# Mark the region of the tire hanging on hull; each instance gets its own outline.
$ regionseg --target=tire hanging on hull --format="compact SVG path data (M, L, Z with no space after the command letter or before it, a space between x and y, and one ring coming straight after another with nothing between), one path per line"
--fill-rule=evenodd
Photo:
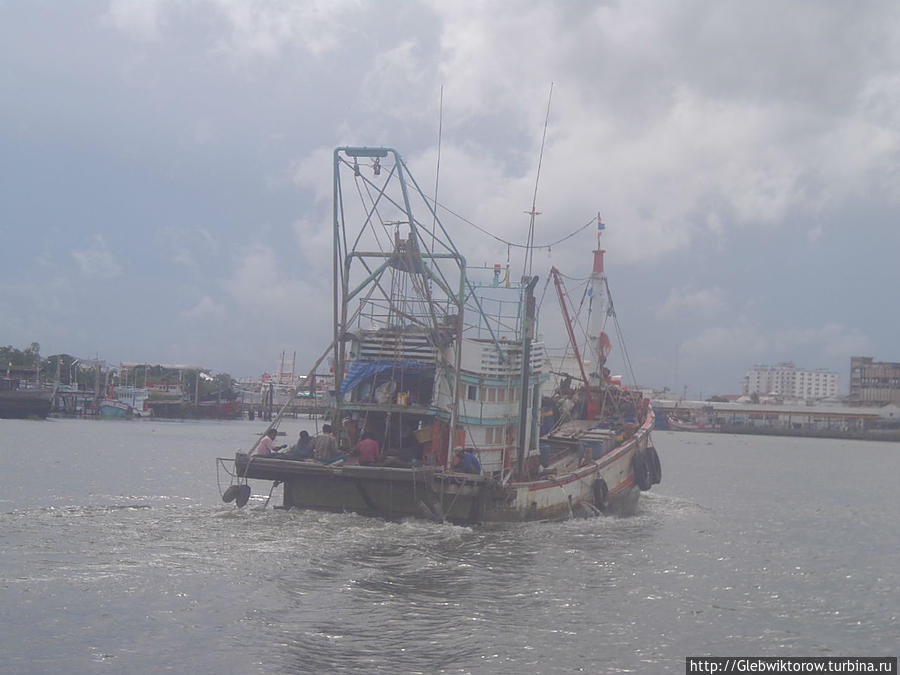
M650 489L652 485L652 478L650 464L647 457L642 453L634 453L632 461L632 468L634 476L634 481L641 490L645 491Z
M651 483L655 485L661 483L662 474L661 463L657 452L654 446L651 445L646 448L647 459L651 476Z
M602 477L598 477L594 482L592 486L594 501L595 506L602 511L606 509L609 491L608 492L608 487L605 481Z

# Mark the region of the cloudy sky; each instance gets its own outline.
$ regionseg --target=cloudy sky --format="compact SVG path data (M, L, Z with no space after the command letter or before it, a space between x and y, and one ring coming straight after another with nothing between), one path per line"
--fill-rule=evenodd
M304 370L330 340L331 151L341 144L389 145L400 150L422 185L434 185L441 114L440 201L467 219L511 241L525 241L550 87L553 92L539 188L536 242L551 242L603 212L610 283L637 380L695 396L739 391L741 378L753 364L792 361L799 367L838 370L846 391L851 354L900 362L900 231L900 4L893 2L758 1L488 2L164 0L0 1L0 343L108 360L194 363L238 377L274 371L283 350ZM544 278L551 264L574 276L587 274L595 234L590 228L561 245L535 252L535 268ZM460 250L479 262L505 262L506 250L460 220L445 219ZM562 346L559 314L549 295L542 308L543 332L551 346Z

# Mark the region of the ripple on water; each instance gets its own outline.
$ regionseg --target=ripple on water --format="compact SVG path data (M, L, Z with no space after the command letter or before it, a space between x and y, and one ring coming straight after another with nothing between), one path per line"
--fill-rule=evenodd
M889 653L898 631L900 564L897 492L890 477L900 469L900 455L888 444L832 447L789 439L778 442L661 434L655 439L666 467L666 481L641 497L635 516L474 528L415 521L389 522L347 514L273 510L278 493L264 510L269 485L255 485L258 496L242 511L220 502L212 459L250 426L172 425L152 434L140 425L62 425L38 427L48 447L61 447L60 429L71 446L83 433L88 443L73 451L80 461L42 474L39 455L32 467L16 464L7 482L0 522L0 619L5 627L0 644L11 671L142 672L190 667L193 672L603 672L682 673L687 654L766 654ZM779 472L753 459L777 451Z

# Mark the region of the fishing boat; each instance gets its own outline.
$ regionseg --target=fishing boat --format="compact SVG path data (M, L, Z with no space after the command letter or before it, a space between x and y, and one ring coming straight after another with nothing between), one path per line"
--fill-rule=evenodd
M326 411L342 453L328 462L253 455L255 448L216 461L233 477L222 498L242 506L248 502L251 479L283 484L283 507L355 512L385 518L420 517L463 524L559 519L582 513L596 514L607 507L609 496L616 496L635 484L632 458L647 447L654 414L647 404L634 411L639 426L624 431L606 456L586 454L584 441L567 442L557 432L542 443L539 426L542 416L541 386L546 380L544 346L538 333L534 290L539 277L528 274L514 282L500 266L473 267L455 246L437 213L396 150L382 147L340 147L334 151L333 272L333 340L303 382L315 391L317 369L328 358L334 378L334 390ZM363 436L377 440L383 459L375 465L363 465L351 453ZM462 470L476 456L480 471ZM465 466L456 463L469 452Z
M130 404L115 398L105 398L100 401L98 405L99 414L101 418L131 418L135 416L135 410Z
M110 386L106 397L100 400L97 406L100 418L127 419L150 416L150 411L145 409L145 403L148 399L148 389L130 386Z

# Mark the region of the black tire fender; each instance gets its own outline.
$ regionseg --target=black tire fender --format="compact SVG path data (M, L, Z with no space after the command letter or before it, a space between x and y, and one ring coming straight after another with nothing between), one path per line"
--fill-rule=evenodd
M592 486L594 500L594 504L598 509L603 510L606 508L609 493L607 484L602 477L598 477L594 482Z
M651 475L651 480L652 484L658 484L661 482L662 474L661 463L657 451L653 445L647 447L646 451Z
M641 490L649 490L652 485L650 469L647 459L644 454L640 452L636 452L633 456L632 463L632 468L635 482Z
M236 496L235 500L235 504L240 508L246 505L251 495L251 489L249 484L244 484L239 486Z

